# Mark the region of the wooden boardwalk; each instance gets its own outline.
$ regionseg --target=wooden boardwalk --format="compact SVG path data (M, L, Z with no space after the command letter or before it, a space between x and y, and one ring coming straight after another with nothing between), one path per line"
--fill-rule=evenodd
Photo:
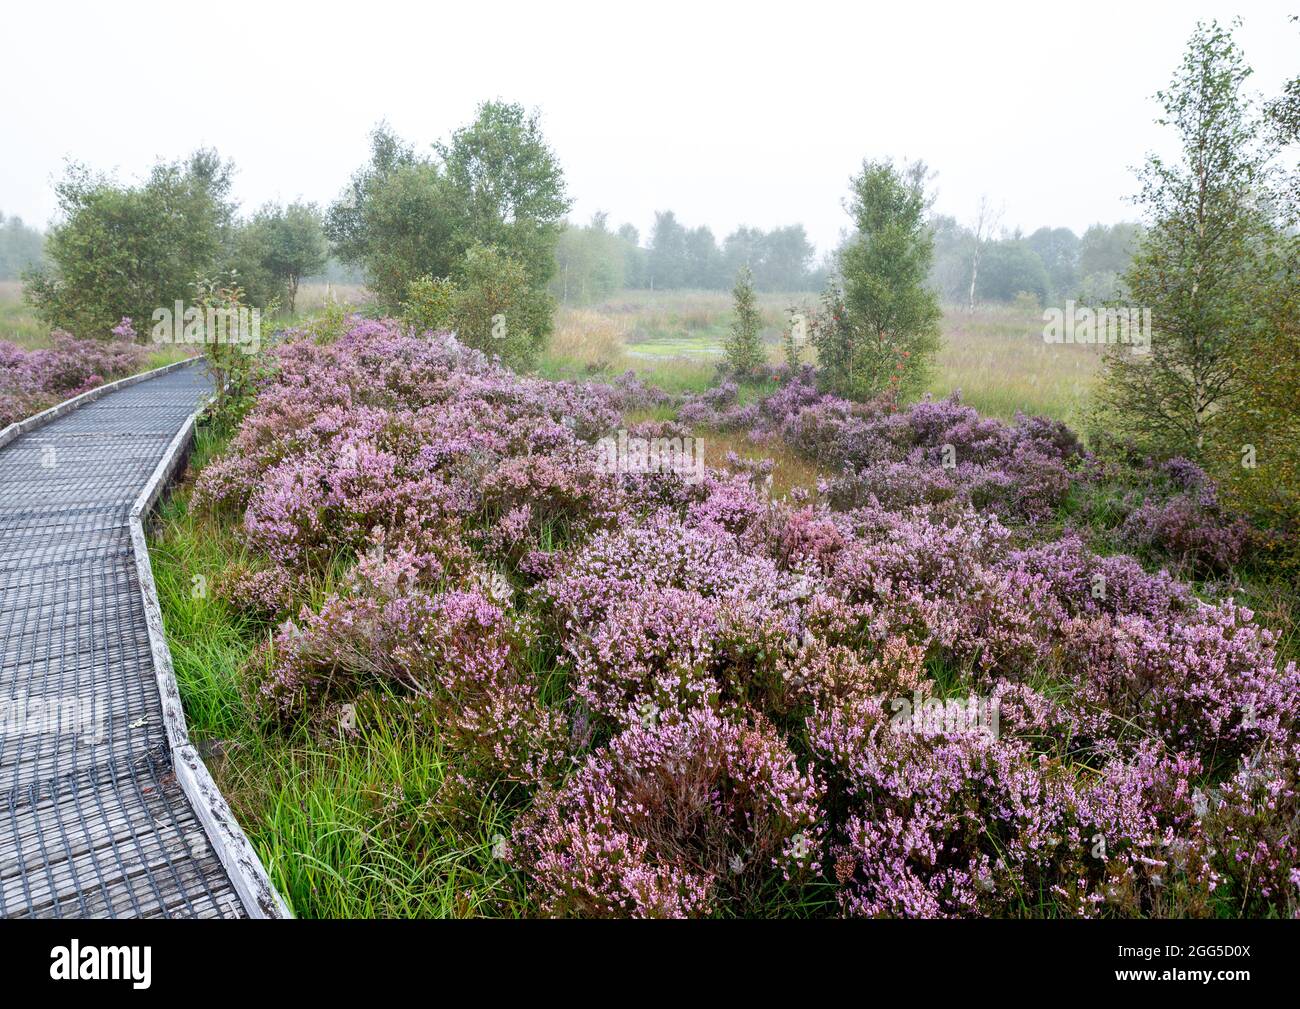
M178 741L188 743L178 702L163 700L171 659L159 646L160 628L147 561L139 561L139 499L149 486L161 492L161 466L178 450L192 413L212 389L203 368L189 364L87 401L0 447L0 917L217 917L276 916L276 897L261 910L249 907L248 889L213 814L234 821L195 755L196 770L178 758ZM196 772L215 798L196 801Z

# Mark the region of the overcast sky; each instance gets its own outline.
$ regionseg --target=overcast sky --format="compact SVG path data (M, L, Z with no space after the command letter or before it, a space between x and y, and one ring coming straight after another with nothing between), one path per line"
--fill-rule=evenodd
M157 161L210 145L237 164L236 195L246 210L268 200L332 200L365 157L368 130L381 118L422 148L470 119L479 101L498 97L541 109L544 131L564 166L577 220L600 208L647 231L655 210L672 208L686 225L709 224L720 238L741 223L767 228L801 221L822 250L834 244L846 220L842 205L848 178L866 157L924 158L936 172L937 209L968 222L986 192L1009 227L1070 226L1131 218L1132 168L1151 148L1169 148L1154 126L1154 91L1168 82L1197 18L1243 16L1240 37L1260 90L1271 94L1300 69L1300 28L1286 20L1300 0L1263 2L891 3L871 11L866 3L560 3L299 3L63 3L49 0L7 6L0 72L0 210L45 225L56 211L52 186L68 157L135 179Z

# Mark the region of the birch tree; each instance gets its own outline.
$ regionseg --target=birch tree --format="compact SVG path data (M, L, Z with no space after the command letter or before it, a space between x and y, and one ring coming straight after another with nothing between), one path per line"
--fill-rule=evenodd
M1273 279L1274 247L1285 238L1275 221L1284 194L1270 190L1275 144L1245 85L1251 71L1231 32L1214 21L1198 24L1169 88L1156 94L1164 112L1156 122L1176 130L1182 151L1175 161L1152 154L1140 172L1141 189L1137 199L1147 223L1132 264L1123 279L1130 301L1152 312L1152 344L1147 354L1119 344L1108 349L1101 400L1109 429L1149 449L1203 459L1243 395L1243 369L1268 365L1252 356L1267 323L1258 301Z

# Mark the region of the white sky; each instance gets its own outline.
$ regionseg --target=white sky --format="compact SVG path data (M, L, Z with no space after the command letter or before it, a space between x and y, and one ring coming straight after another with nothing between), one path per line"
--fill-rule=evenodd
M937 171L938 209L968 222L982 193L1004 209L1003 226L1065 225L1080 231L1090 223L1131 217L1132 168L1152 147L1168 148L1153 126L1155 90L1167 84L1197 17L1245 18L1239 38L1255 70L1254 87L1271 95L1300 68L1300 27L1287 22L1300 0L1198 2L887 3L720 3L650 0L637 3L306 3L70 3L29 1L7 8L0 71L0 211L43 225L56 211L52 186L68 156L128 179L140 177L157 158L176 159L199 145L213 146L237 163L236 195L247 210L269 199L331 201L365 157L368 130L382 117L421 148L471 118L477 101L499 97L541 109L545 133L564 164L576 220L606 208L615 224L630 220L646 233L655 209L672 209L686 225L709 224L719 239L740 223L766 227L802 221L821 250L833 245L847 220L842 205L848 178L866 156L922 157Z

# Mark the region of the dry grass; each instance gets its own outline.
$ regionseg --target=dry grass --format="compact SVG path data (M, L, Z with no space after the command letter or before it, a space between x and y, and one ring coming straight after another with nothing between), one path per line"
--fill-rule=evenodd
M815 496L818 480L834 475L796 452L781 439L755 440L746 431L722 430L706 426L694 429L690 433L702 441L705 466L721 469L726 465L729 452L743 459L752 460L770 459L773 464L771 492L777 498L783 497L796 487L806 488ZM666 421L676 419L677 407L669 403L659 407L629 411L624 416L623 423L629 426L645 421Z
M743 459L757 460L770 459L773 463L772 492L775 497L783 497L796 487L806 488L815 495L818 481L832 475L797 453L780 439L759 442L752 439L745 432L712 430L705 428L695 433L703 440L705 465L720 468L725 465L728 453L734 453Z
M732 295L724 291L650 291L628 290L602 303L590 306L589 311L621 321L628 332L628 342L637 344L660 341L682 341L711 342L719 349L732 319ZM759 293L757 300L762 322L763 339L776 342L786 323L790 306L812 300L811 294Z
M551 355L575 363L592 372L622 370L626 365L626 345L630 330L628 321L622 317L588 309L565 308L558 310L555 329L548 350Z
M49 329L35 315L23 299L23 284L16 280L0 281L0 340L11 342L28 349L32 349L48 345Z
M1011 419L1017 410L1054 417L1077 427L1082 419L1101 360L1101 347L1045 343L1042 336L1043 319L1039 311L1007 306L984 306L969 314L962 308L948 307L943 317L944 343L935 363L930 392L943 397L960 388L964 401L990 415Z
M359 306L372 301L373 297L363 284L351 284L314 283L300 285L295 305L295 314L300 315L316 311L331 303L349 306Z

